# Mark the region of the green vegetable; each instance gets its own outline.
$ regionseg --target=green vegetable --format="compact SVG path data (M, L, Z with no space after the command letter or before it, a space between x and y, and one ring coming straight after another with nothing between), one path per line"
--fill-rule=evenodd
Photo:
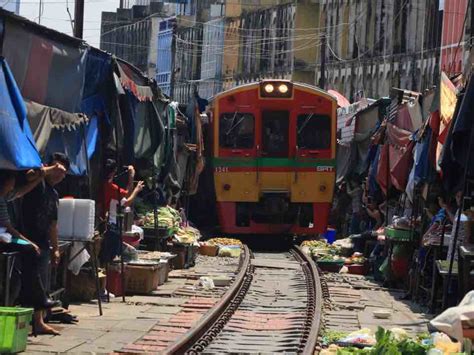
M400 341L396 340L392 332L381 327L379 327L376 333L376 345L370 348L361 349L353 348L344 348L337 351L337 355L361 355L365 354L374 355L425 355L431 347L423 345L415 339L408 338Z
M330 330L326 330L323 335L323 339L325 344L330 344L335 343L349 334L348 332L338 331Z

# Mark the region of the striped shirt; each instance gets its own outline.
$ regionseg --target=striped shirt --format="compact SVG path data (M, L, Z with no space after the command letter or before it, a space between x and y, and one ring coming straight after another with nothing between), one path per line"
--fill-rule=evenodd
M0 197L0 226L3 226L10 223L10 219L8 209L7 203L4 197Z

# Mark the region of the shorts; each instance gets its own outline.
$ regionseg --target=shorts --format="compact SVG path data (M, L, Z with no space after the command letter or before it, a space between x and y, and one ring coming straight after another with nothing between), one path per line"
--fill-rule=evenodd
M38 265L40 278L44 288L47 294L50 290L51 258L51 252L49 248L47 249L41 249L41 253L39 257Z

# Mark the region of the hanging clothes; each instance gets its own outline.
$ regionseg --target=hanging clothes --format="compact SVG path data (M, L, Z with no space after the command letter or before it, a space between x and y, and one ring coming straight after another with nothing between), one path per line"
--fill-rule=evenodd
M353 164L355 160L356 149L353 149L353 144L344 144L337 143L337 152L336 157L337 163L336 165L337 183L341 183L350 173L353 169Z
M195 137L196 147L195 156L193 160L192 168L190 172L188 192L189 196L196 194L197 192L199 181L199 177L203 171L205 166L204 151L204 138L203 133L202 122L200 114L196 113L195 118Z
M80 126L88 122L89 121L88 117L82 114L69 113L65 111L50 107L31 101L26 101L25 103L27 108L28 118L38 149L43 154L49 142L54 129L70 131L75 131Z
M474 139L473 135L474 115L474 79L471 79L467 85L466 90L461 103L452 132L453 136L452 145L452 153L456 162L463 167L468 167L468 174L472 176L474 173L474 142L470 141ZM471 144L471 150L469 153L469 147Z
M387 192L392 185L404 192L411 165L412 159L411 151L415 145L411 139L411 133L398 127L391 123L387 123L386 130L386 139L381 151L377 174L377 181L384 193L387 194Z
M5 59L0 56L0 158L0 169L22 170L23 169L37 168L41 166L41 159L35 145L33 136L27 119L26 108L22 97L11 72Z

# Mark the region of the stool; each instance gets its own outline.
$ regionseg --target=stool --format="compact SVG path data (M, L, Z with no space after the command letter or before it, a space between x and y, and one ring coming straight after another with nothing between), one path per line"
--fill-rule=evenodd
M433 275L431 295L430 310L434 314L436 303L436 298L438 286L438 274L442 280L442 310L446 310L447 302L448 290L449 286L447 282L447 278L449 273L449 261L445 260L435 260L435 267L433 271ZM456 263L453 263L453 267L451 277L452 281L458 279L458 268Z
M5 281L5 287L4 291L5 291L4 297L3 304L7 307L12 305L12 300L10 300L10 285L12 274L14 267L16 256L19 255L19 252L2 252L4 253L0 253L0 257L1 256L6 259L5 260L5 271L4 275Z

